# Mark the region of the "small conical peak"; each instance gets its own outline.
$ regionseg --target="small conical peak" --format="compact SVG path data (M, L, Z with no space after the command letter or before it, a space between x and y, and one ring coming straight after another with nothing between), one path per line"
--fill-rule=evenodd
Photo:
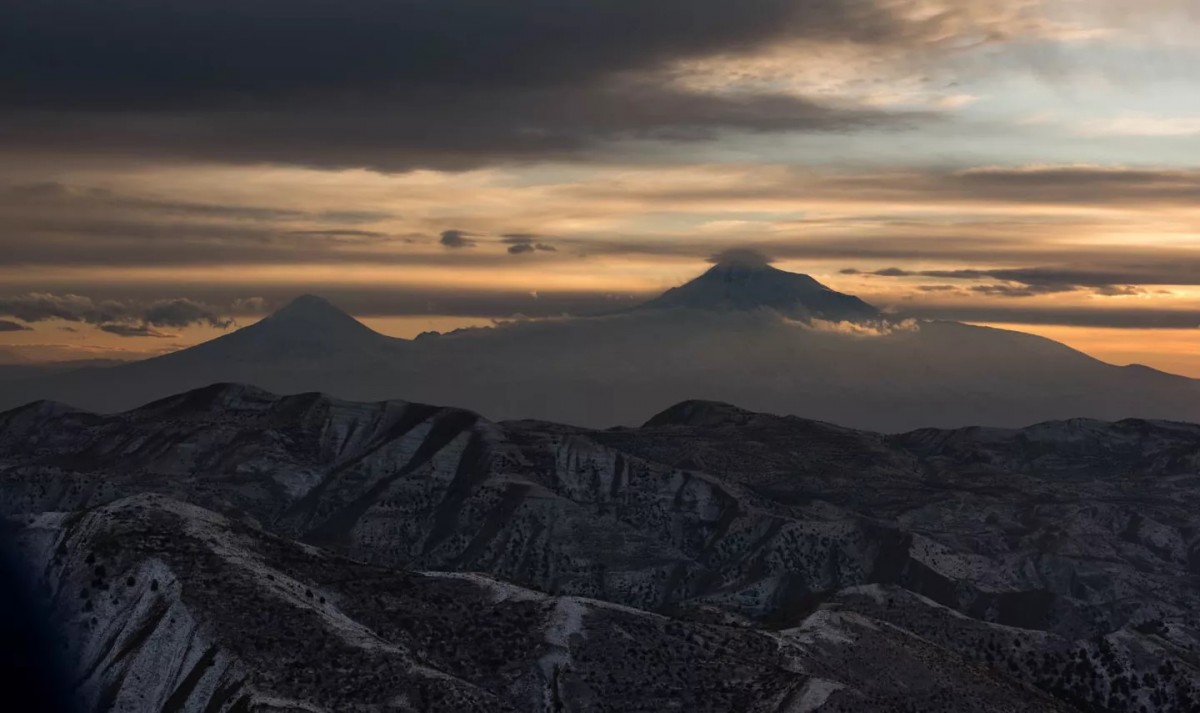
M309 315L336 314L345 316L346 313L324 298L313 294L304 294L295 298L286 305L271 315L274 316Z
M276 342L336 343L340 341L345 345L347 340L388 340L389 338L380 335L324 298L309 293L294 299L285 306L249 328L252 333L262 336L267 335Z
M196 360L204 364L214 361L225 363L250 364L266 369L268 364L286 365L290 368L312 368L332 364L331 359L375 357L392 349L399 340L380 334L320 296L302 295L259 321L211 341L158 358Z
M347 327L352 326L367 329L352 316L324 298L313 294L305 294L296 298L264 320L262 323L280 325L289 324L304 325L308 327L318 327L333 328L339 326Z

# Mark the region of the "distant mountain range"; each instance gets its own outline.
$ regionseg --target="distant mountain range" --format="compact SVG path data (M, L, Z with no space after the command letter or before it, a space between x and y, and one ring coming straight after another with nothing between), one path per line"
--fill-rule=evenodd
M352 403L316 394L276 396L253 387L224 384L173 396L126 413L102 416L43 401L0 414L0 515L34 571L40 597L67 627L62 646L81 711L627 711L1027 713L1186 713L1200 707L1200 426L1160 421L1059 421L1018 429L927 429L889 436L703 401L676 403L640 427L596 430L542 422L492 422L470 411L402 402Z
M189 389L219 382L249 383L280 393L319 391L358 400L400 398L466 407L497 419L544 419L598 427L636 424L673 403L693 398L735 403L754 410L814 418L883 431L968 425L1019 426L1050 419L1089 417L1113 420L1134 417L1200 421L1200 382L1139 366L1121 367L1106 364L1054 341L1022 333L939 321L895 321L858 298L833 291L808 276L784 272L750 256L734 254L694 280L636 308L607 316L516 322L406 340L379 335L319 297L303 296L261 322L189 349L138 362L0 382L0 406L9 407L48 398L99 412L116 412Z

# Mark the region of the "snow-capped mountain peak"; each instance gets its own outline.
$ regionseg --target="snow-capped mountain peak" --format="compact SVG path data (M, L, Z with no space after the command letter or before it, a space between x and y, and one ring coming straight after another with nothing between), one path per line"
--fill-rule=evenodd
M879 320L882 316L880 311L857 297L832 290L808 275L789 272L773 267L765 257L751 251L729 251L718 258L712 268L690 282L669 290L659 297L644 304L638 309L750 310L764 308L775 310L790 317L806 320L848 321L859 322Z

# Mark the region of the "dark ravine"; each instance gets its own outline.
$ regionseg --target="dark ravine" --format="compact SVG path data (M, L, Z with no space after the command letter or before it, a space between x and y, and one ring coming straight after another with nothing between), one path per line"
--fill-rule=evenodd
M492 422L467 411L400 402L352 403L313 394L282 396L226 383L175 396L126 413L101 416L41 401L0 415L0 505L73 635L72 655L86 683L79 691L88 710L466 710L961 711L1191 711L1200 701L1200 426L1172 422L1072 420L1016 429L925 430L885 435L699 401L677 404L638 428L594 430L534 421Z

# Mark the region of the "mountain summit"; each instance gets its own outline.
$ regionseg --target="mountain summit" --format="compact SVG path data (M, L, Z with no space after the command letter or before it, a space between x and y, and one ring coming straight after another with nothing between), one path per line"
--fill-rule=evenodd
M285 332L297 336L315 334L323 338L374 338L378 335L353 317L322 297L306 293L294 299L286 305L262 320L256 326L278 332Z
M270 316L276 318L298 318L309 319L313 318L334 319L343 319L352 318L346 313L326 299L315 294L304 294L295 298Z
M870 323L887 318L858 298L829 289L811 277L779 270L755 254L724 254L706 273L638 308L598 318L521 321L412 341L380 335L319 297L303 296L261 321L202 344L140 362L0 382L0 410L43 398L110 413L214 383L238 382L285 394L320 391L363 402L394 398L466 408L494 419L534 419L603 427L640 423L675 402L692 404L660 418L683 420L685 425L739 423L742 416L708 402L733 403L753 411L792 415L891 432L930 426L1021 426L1041 421L1080 417L1113 420L1132 417L1200 422L1200 380L1106 364L1059 343L1033 335L950 322L921 322L905 330L831 329L816 322Z
M856 297L833 290L808 275L788 272L771 266L767 258L752 251L733 250L719 255L713 267L698 277L642 305L638 309L748 310L768 308L790 317L807 321L813 320L862 322L879 320L883 315L878 309Z
M215 340L211 344L220 345L227 354L222 354L223 358L243 357L258 360L293 362L335 356L359 355L387 350L396 341L374 331L324 298L308 294L296 298L286 305L257 323Z

